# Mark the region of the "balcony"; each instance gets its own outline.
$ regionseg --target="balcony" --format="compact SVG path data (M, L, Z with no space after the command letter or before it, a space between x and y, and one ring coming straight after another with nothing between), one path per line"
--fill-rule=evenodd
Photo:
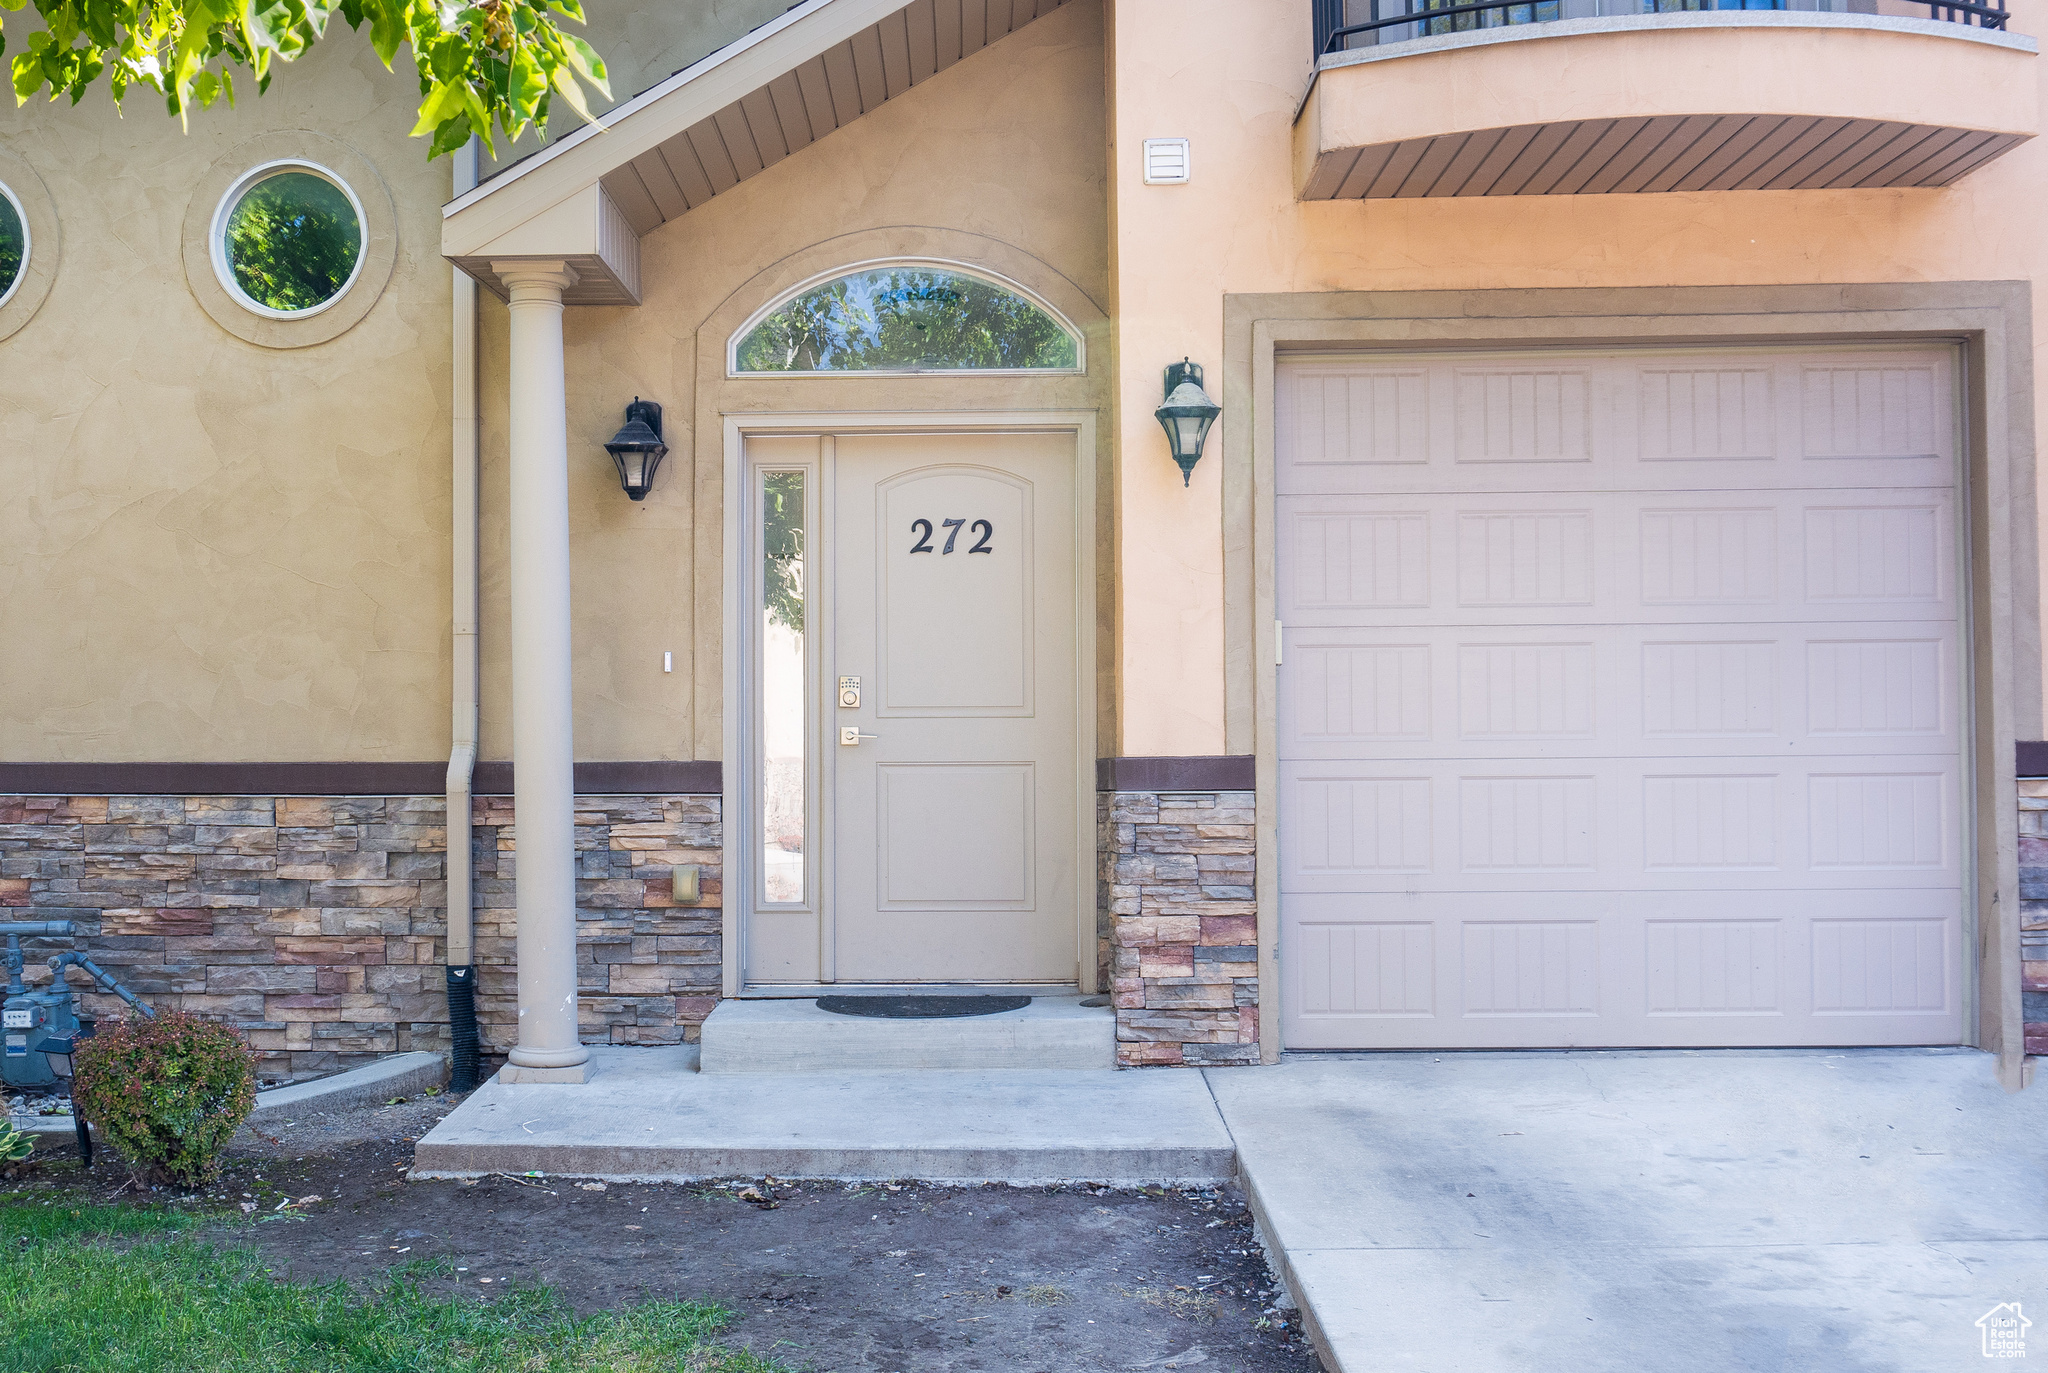
M2003 3L1914 4L1924 16L1817 9L1658 9L1682 0L1601 0L1459 0L1314 0L1319 58L1294 130L1297 191L1304 200L1948 186L2039 132L2034 38L2007 32ZM1902 11L1899 0L1849 0Z

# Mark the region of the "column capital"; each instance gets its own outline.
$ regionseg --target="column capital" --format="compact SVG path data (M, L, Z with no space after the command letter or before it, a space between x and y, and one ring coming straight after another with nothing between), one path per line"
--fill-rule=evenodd
M574 267L563 259L510 259L491 261L491 270L516 298L525 295L531 298L559 300L561 293L579 281L579 275Z

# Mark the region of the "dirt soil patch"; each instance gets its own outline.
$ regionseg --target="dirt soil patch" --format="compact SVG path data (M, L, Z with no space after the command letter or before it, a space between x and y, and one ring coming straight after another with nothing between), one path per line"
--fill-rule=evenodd
M739 1314L725 1341L813 1373L920 1373L984 1369L1012 1373L1198 1369L1203 1373L1315 1373L1321 1366L1299 1337L1293 1310L1281 1310L1241 1196L1231 1189L1124 1191L1078 1183L1058 1188L942 1187L913 1182L846 1184L752 1178L688 1184L604 1184L564 1177L407 1182L413 1143L457 1103L442 1097L373 1108L263 1120L243 1129L220 1183L183 1204L248 1215L217 1227L214 1238L259 1249L280 1277L298 1281L370 1278L398 1262L435 1260L427 1288L490 1297L519 1285L550 1285L583 1312L665 1297L717 1301ZM60 1191L105 1200L125 1175L106 1159L83 1180L66 1137L45 1136L21 1201Z

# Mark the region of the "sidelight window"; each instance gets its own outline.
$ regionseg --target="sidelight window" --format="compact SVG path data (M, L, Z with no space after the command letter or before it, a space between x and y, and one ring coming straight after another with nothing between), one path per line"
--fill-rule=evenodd
M806 834L806 475L805 471L763 471L760 476L761 604L759 683L764 900L771 903L800 903L806 900L805 866Z

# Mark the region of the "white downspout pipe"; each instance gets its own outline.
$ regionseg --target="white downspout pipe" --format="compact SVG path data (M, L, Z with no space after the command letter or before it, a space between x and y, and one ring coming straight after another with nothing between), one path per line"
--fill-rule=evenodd
M451 1086L462 1091L476 1085L478 1051L474 1014L475 968L473 913L474 899L471 790L479 736L480 673L478 651L479 588L478 284L453 265L452 337L452 640L451 747L446 776L446 950L452 1045ZM474 139L453 154L453 194L459 197L478 182L478 141Z

